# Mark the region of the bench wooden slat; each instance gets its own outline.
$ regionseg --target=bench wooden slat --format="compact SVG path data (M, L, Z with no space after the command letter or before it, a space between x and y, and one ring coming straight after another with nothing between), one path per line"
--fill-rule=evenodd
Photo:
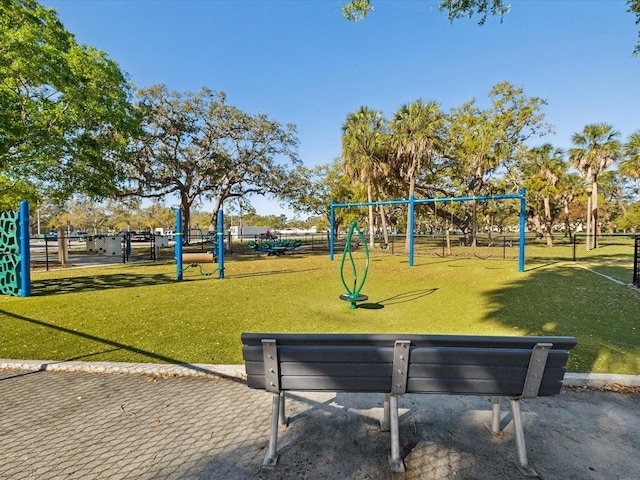
M280 363L280 371L282 376L298 376L302 375L313 376L333 376L338 377L342 376L357 377L385 377L389 383L392 376L393 365L389 363L321 363L285 362Z
M410 364L409 377L414 378L457 378L462 376L466 378L479 379L487 379L496 377L514 380L521 380L525 378L527 371L527 367L517 367L507 366L488 369L484 366L474 365L451 365L447 364L443 365L439 364L435 365L431 364Z
M490 365L500 366L505 364L514 365L528 366L531 355L531 348L486 348L440 347L425 347L411 346L411 363ZM356 363L393 363L393 347L366 346L295 346L278 344L279 362L331 362ZM548 365L552 366L566 363L568 356L568 352L564 350L559 350L554 347L549 354ZM262 357L262 346L243 346L243 354L245 361L260 361Z
M531 348L526 349L524 348L517 349L513 348L471 348L449 347L411 347L411 363L439 364L484 365L493 365L498 366L507 364L511 366L517 365L527 367L529 363L531 355ZM568 357L568 352L564 350L560 350L556 349L554 344L554 348L549 352L549 357L546 364L550 366L565 364Z
M300 391L328 391L341 392L364 393L384 393L389 392L390 378L380 377L351 377L347 376L337 377L326 377L322 376L318 377L302 376L286 376L281 378L281 388L285 390Z
M480 395L495 396L506 396L513 397L518 396L523 392L524 381L514 381L510 382L503 379L473 379L472 381L460 378L456 379L436 378L412 378L408 380L407 389L407 393L446 394ZM548 383L542 382L537 396L543 396L556 395L561 390L562 382L552 382Z
M478 348L482 347L497 348L531 348L537 343L553 343L554 349L569 350L577 344L574 337L533 336L522 337L514 336L494 336L406 334L289 334L245 332L241 335L242 345L250 345L261 346L262 339L269 338L275 339L279 346L290 345L341 346L345 345L358 346L393 346L396 340L410 340L413 346L438 346Z
M309 362L325 362L362 363L385 363L392 364L393 360L393 345L384 347L374 346L351 346L347 347L331 346L318 346L314 345L306 346L295 346L278 344L278 354L280 362L294 362L298 361ZM243 354L245 361L260 361L262 357L262 345L258 346L247 346L243 347Z

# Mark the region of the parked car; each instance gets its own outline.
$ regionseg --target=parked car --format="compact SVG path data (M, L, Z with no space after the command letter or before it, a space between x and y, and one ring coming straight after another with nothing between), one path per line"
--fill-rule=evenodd
M266 233L262 233L258 235L257 234L257 239L260 240L274 240L278 239L278 236L275 234L268 231Z
M70 238L75 239L82 240L86 239L89 235L88 232L84 231L74 231L70 233Z
M149 231L134 231L136 232L131 232L131 241L142 242L149 242L153 240L153 234Z

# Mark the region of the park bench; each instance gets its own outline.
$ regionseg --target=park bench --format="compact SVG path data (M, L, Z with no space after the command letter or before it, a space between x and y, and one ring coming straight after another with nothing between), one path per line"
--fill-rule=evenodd
M520 410L520 399L555 395L560 392L570 349L577 345L574 337L524 337L396 334L305 334L243 333L241 337L249 387L273 393L271 431L268 449L263 465L271 468L277 463L277 445L278 423L285 425L284 404L286 391L320 391L366 393L384 393L384 417L381 423L383 430L391 430L391 447L390 466L392 471L404 471L399 444L398 397L404 394L479 395L492 397L492 420L488 427L492 434L500 437L500 396L509 397L514 425L518 467L525 475L537 476L528 461Z

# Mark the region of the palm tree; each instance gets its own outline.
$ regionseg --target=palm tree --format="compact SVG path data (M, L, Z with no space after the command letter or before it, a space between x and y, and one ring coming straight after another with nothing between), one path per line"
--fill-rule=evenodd
M630 136L623 148L623 160L619 163L618 172L622 175L636 180L640 179L640 130L630 135ZM640 190L639 188L638 194L640 194Z
M552 247L553 243L552 229L559 211L558 205L552 209L552 200L559 200L561 195L558 186L559 181L564 175L567 169L563 156L563 151L548 143L538 147L532 148L525 153L526 160L522 169L526 179L524 183L531 195L542 200L543 208L545 233L547 246ZM536 211L536 220L540 217Z
M575 146L569 150L569 158L573 166L578 169L591 185L591 212L587 212L593 220L593 248L597 248L598 220L598 176L613 164L619 158L621 145L618 139L620 134L611 125L604 123L586 125L582 132L573 133L571 140Z
M386 142L385 123L381 112L364 106L353 113L350 113L342 127L342 155L343 169L346 175L356 182L360 182L366 185L368 202L373 202L373 190L377 179L385 172L386 159L385 146ZM369 223L370 245L374 246L374 224L373 207L369 205Z
M435 101L424 102L420 99L411 103L402 105L396 112L393 119L390 123L391 137L392 157L400 175L408 180L408 198L414 195L416 178L422 166L431 164L434 152L440 148L442 141L442 132L444 115ZM408 251L411 232L407 230L405 247ZM407 226L410 225L409 210L407 216Z

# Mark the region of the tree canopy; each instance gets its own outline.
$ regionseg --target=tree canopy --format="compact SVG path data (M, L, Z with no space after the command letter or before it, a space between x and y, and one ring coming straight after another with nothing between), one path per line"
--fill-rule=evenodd
M156 85L138 91L139 101L137 105L143 122L144 135L136 148L136 160L129 172L129 187L125 193L152 198L164 198L175 194L179 199L185 225L189 224L189 212L193 203L203 199L214 201L212 224L225 199L247 197L253 194L270 194L274 196L286 196L290 185L288 180L300 163L296 150L298 143L294 125L283 126L263 114L251 115L226 103L226 94L203 88L197 93L169 91L164 85Z
M45 8L33 0L4 0L0 5L0 174L9 179L29 179L52 196L65 198L74 193L82 193L95 197L109 196L123 178L124 170L119 166L126 159L129 139L136 131L136 121L130 101L132 87L118 65L103 52L87 46L77 44L73 35L64 28L53 9Z
M419 100L402 105L390 120L386 120L381 111L365 106L347 115L342 130L342 172L355 188L367 192L367 201L407 198L414 194L418 198L437 198L490 196L527 190L527 215L530 227L539 238L545 237L548 245L553 246L553 233L561 229L569 236L578 229L584 230L584 218L590 215L598 229L605 228L612 232L619 226L633 224L622 220L630 206L640 199L638 164L638 132L633 133L623 145L618 139L619 133L609 124L591 124L572 136L573 148L566 152L548 143L535 147L535 140L553 131L552 126L545 122L545 99L526 95L523 88L501 81L489 91L490 107L482 108L472 99L446 113L440 111L437 102ZM444 202L421 213L423 222L416 221L416 229L455 228L474 240L475 234L483 229L488 232L517 224L516 208L507 204L498 207L492 202L477 203L471 200L458 203ZM381 226L372 217L372 208L360 214L369 227L378 225L378 232L385 234L385 215L395 230L407 231L406 212L391 206L380 212ZM297 208L304 211L304 204L311 208L313 201L301 195ZM329 165L314 174L325 172L327 185L337 183L336 178L329 179ZM585 210L586 192L590 192L591 212ZM602 217L598 217L599 202L603 205ZM322 185L315 185L313 191L322 191Z

